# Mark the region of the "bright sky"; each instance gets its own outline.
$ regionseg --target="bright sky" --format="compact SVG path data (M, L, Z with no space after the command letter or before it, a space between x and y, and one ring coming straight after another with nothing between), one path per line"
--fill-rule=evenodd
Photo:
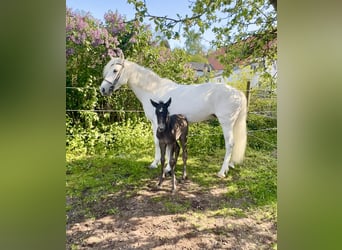
M82 10L86 12L90 12L92 16L98 19L103 20L104 15L108 10L117 11L128 19L133 19L135 11L133 5L128 4L126 0L66 0L66 6L75 10ZM177 13L181 15L183 18L186 14L191 15L191 11L188 7L189 3L187 0L169 0L165 1L155 0L147 0L146 2L148 10L151 15L166 16L177 19ZM203 35L204 40L202 44L209 48L209 43L205 41L205 40L209 41L213 39L214 36L212 32L208 31ZM169 41L171 48L178 47L182 47L184 43L184 39L179 40L171 40ZM180 30L182 35L182 28L181 30Z

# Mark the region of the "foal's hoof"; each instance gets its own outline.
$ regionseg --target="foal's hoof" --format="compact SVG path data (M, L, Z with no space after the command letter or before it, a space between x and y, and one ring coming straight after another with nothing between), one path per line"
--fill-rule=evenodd
M185 183L186 179L187 181L187 176L184 177L184 175L180 181L181 183Z
M220 178L225 178L225 174L223 172L223 174L219 172L218 174L217 172L217 176Z

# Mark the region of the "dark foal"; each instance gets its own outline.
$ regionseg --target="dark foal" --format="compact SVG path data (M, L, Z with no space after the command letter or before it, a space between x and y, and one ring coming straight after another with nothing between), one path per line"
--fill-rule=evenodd
M184 116L179 114L170 116L168 110L168 108L171 103L171 98L165 103L161 101L158 103L150 100L152 104L155 108L155 112L157 119L158 124L157 131L156 135L159 140L159 144L161 152L161 173L160 180L158 186L160 187L164 179L165 175L164 166L165 168L165 156L166 148L168 147L170 151L169 162L171 168L172 188L172 193L174 193L176 189L175 167L176 165L180 149L179 145L176 140L179 140L181 144L182 148L183 170L183 174L182 179L184 180L186 177L187 146L188 122Z

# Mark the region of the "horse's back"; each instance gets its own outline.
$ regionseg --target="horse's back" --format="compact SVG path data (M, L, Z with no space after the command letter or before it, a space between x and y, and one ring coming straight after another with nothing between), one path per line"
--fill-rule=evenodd
M172 98L174 104L170 106L170 114L183 114L187 118L189 122L196 122L209 119L218 112L225 112L229 113L231 109L235 110L241 104L241 91L222 83L202 83L204 84L186 85L180 85L168 93Z

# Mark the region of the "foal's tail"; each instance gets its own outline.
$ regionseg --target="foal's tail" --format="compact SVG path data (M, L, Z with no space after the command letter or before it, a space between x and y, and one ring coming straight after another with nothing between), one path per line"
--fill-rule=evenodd
M232 156L231 161L238 164L243 162L247 141L247 127L246 123L247 115L247 100L244 94L242 92L241 94L242 101L241 104L242 106L240 112L236 121L233 128L234 144L232 151Z

